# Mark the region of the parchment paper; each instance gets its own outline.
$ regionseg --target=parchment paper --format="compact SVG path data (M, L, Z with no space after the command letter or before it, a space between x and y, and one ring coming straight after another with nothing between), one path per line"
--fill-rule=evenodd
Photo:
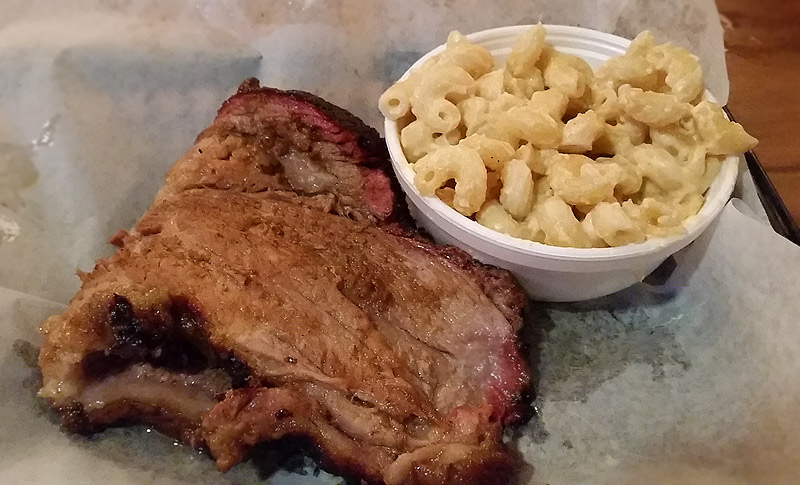
M45 317L60 310L80 285L74 270L91 268L95 259L111 253L104 241L119 228L129 227L148 206L168 167L212 119L216 109L244 77L256 75L267 85L313 91L379 127L381 119L375 106L378 95L420 55L442 42L452 28L466 33L496 26L542 21L589 27L630 37L646 28L701 55L708 86L718 99L728 99L720 22L712 0L494 1L326 1L304 0L277 2L217 0L154 2L80 0L76 2L8 1L0 22L0 381L0 479L7 483L250 483L262 479L274 483L337 482L305 460L289 463L273 475L246 463L224 475L216 472L210 460L143 428L108 431L90 439L63 434L49 411L34 396L38 384L35 357L40 340L35 329ZM746 172L736 194L714 227L676 257L677 267L617 295L579 304L535 305L527 323L537 377L536 417L510 440L529 465L522 480L535 483L796 483L800 478L800 403L799 250L770 230Z

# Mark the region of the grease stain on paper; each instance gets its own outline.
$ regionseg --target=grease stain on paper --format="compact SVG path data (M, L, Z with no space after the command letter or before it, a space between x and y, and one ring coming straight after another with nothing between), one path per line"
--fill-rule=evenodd
M581 302L568 305L551 304L537 316L547 327L539 368L539 395L547 401L558 400L585 402L590 394L604 383L620 374L631 364L649 364L652 369L652 379L658 383L668 377L685 374L691 367L689 357L675 338L676 327L691 316L673 310L671 305L655 301L646 306L615 304L618 296L589 302ZM628 293L640 297L660 299L655 295L644 295L640 285Z
M33 162L32 148L23 145L8 143L0 143L0 196L12 195L24 189L33 185L38 179L38 172Z
M12 352L29 372L27 376L21 382L22 388L25 392L25 396L37 416L45 417L50 422L54 424L58 423L58 419L50 410L44 400L38 398L38 392L42 384L42 375L38 365L38 359L39 349L32 343L26 340L16 339L12 344Z

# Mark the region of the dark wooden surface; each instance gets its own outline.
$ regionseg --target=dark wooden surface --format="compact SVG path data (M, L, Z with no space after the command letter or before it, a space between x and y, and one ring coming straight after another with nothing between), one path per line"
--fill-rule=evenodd
M731 90L728 106L738 121L760 142L755 152L770 179L783 200L795 222L800 224L800 0L716 0L725 31L725 41Z

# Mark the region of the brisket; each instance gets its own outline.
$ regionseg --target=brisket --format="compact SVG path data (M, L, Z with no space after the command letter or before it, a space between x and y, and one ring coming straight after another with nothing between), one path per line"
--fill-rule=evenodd
M194 146L172 167L152 206L131 231L115 234L116 254L97 263L64 313L48 319L43 326L45 340L39 360L43 375L41 395L49 401L70 431L90 433L116 423L149 423L189 445L209 449L222 471L244 459L252 446L262 441L301 436L314 446L327 469L372 483L508 483L515 463L501 441L502 429L520 420L528 372L517 345L524 295L506 272L479 264L457 248L437 246L414 231L379 135L349 113L309 94L260 87L250 79L222 106L214 123L199 136Z

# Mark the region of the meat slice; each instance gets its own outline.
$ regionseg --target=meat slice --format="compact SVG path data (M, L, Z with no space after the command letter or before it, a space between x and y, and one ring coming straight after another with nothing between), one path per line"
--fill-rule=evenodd
M373 483L507 483L515 464L501 442L502 428L520 420L522 405L519 397L528 384L527 368L518 351L517 332L521 323L522 294L507 273L481 265L457 249L437 246L412 231L378 148L380 140L351 117L311 96L255 87L251 81L223 106L215 122L173 168L155 202L130 232L120 232L112 241L120 248L112 257L98 261L64 314L49 318L43 326L45 341L39 360L43 375L41 395L49 401L70 430L88 433L119 422L149 422L191 446L208 448L223 471L242 460L255 443L291 436L307 438L330 470ZM310 159L320 177L334 176L320 191L293 178ZM296 139L285 152L273 148L293 133L302 132L314 156L299 162ZM372 193L371 177L382 177L382 194ZM243 143L248 153L219 148ZM262 162L275 169L268 179Z
M410 221L410 217L396 181L393 177L386 147L376 131L348 112L309 93L259 87L258 80L250 79L242 84L237 93L223 104L213 125L199 134L194 148L176 163L169 172L156 200L190 188L208 187L246 192L260 192L266 190L283 190L305 195L327 194L332 196L332 205L337 213L353 218L370 220L379 224Z

